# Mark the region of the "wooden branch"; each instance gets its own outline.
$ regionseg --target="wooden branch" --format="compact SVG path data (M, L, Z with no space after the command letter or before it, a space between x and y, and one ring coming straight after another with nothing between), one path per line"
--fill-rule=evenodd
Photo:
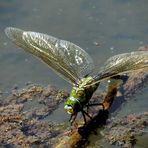
M84 148L88 143L88 138L92 132L94 132L100 127L101 127L106 124L106 120L108 119L108 114L109 114L108 110L111 106L117 93L118 84L119 80L117 79L111 79L111 82L108 87L107 94L104 99L103 104L105 108L105 110L100 110L99 112L97 111L101 108L97 107L95 108L95 112L98 113L98 114L94 116L92 120L88 120L87 125L83 126L82 123L83 123L81 119L78 123L78 127L73 129L73 131L67 136L63 135L62 139L61 137L59 141L59 143L54 147L59 148L65 147L67 148L71 148L83 146ZM128 78L125 83L118 88L120 89L124 89L123 95L121 96L125 98L131 96L136 93L137 90L144 85L148 78L148 69L146 68L143 70L142 70L132 73L128 76ZM65 137L67 137L67 140L65 140Z

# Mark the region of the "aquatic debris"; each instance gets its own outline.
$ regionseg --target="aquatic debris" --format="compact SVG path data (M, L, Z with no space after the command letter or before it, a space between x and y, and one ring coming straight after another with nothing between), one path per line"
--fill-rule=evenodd
M98 47L102 46L101 45L99 42L95 41L94 40L93 44Z
M6 122L6 123L1 125L0 128L1 135L0 136L0 144L4 146L6 146L9 144L13 145L15 147L27 147L35 145L40 146L51 146L52 143L53 145L54 139L61 131L59 127L56 124L33 119L28 121L24 120L21 124L14 123L16 122L10 122L12 123Z
M4 116L0 116L0 124L2 124L6 122L20 122L22 119L23 118L19 115L2 115Z
M21 89L17 89L13 90L11 95L1 101L0 108L0 145L6 147L21 147L40 146L51 147L56 140L56 137L60 134L64 127L60 124L55 123L50 121L44 121L44 118L48 115L55 109L57 108L58 104L64 100L67 96L69 94L62 90L59 90L54 87L49 86L45 87L42 87L38 85L30 85L25 88ZM27 108L28 104L32 103L30 102L34 100L37 104L38 102L37 106L31 106L31 110ZM39 106L42 104L42 107Z
M27 101L32 99L33 97L42 93L43 89L44 88L38 85L29 85L25 88L20 89L16 89L12 90L12 95L9 96L8 100L14 103L23 103Z
M52 108L52 109L57 106L57 105L65 100L69 95L66 91L60 90L59 91L56 87L49 85L46 87L45 87L42 93L40 98L39 99L39 103L43 104L48 106L48 108Z
M142 70L138 72L132 73L129 75L128 79L128 83L124 84L123 89L125 90L123 96L124 94L124 97L127 101L134 93L135 95L135 92L139 89L143 87L143 85L140 85L146 83L148 80L148 69L147 67L144 71ZM136 75L137 73L138 77Z
M146 46L142 46L137 49L140 51L148 51L148 45L144 45Z
M89 142L88 139L95 130L93 129L98 129L100 127L105 126L107 118L108 118L108 113L98 112L99 107L90 108L90 111L94 116L93 120L84 128L82 126L83 120L78 120L78 128L74 128L73 132L70 133L64 123L59 124L54 122L48 121L44 121L45 117L49 115L57 108L59 104L67 98L69 94L65 91L57 89L57 88L50 85L46 87L44 87L37 85L30 85L22 89L17 89L13 90L11 95L4 99L0 103L0 145L6 147L52 147L59 146L60 148L66 146L65 142L69 146L79 146L79 144L88 145ZM118 119L117 125L121 124L122 127L115 126L116 120L110 120L105 130L103 131L104 135L103 137L109 135L106 139L112 136L112 141L114 140L116 141L112 143L117 143L123 146L130 145L136 140L136 136L138 136L134 134L139 132L139 135L144 133L144 127L148 127L147 120L147 113L141 114L141 116L131 115L126 118L129 121L122 124L121 119ZM120 100L122 96L125 101L127 97L131 96L137 92L147 81L147 71L142 71L129 75L125 83L118 87L119 91L121 87L126 89L121 93ZM105 96L105 105L108 109L114 100L114 102L119 99L111 98L117 93L115 88L111 84L108 88L108 93L95 93L92 99L91 98L92 103L95 102L101 101ZM116 128L123 135L119 135L121 139L118 139L116 131ZM110 125L111 132L113 128L113 132L111 133L107 130ZM120 107L121 103L118 103L116 109ZM123 139L129 142L124 143ZM110 107L115 108L114 104ZM131 123L129 127L127 124ZM33 105L30 105L33 101ZM102 118L106 119L104 121ZM97 113L99 114L97 117ZM143 126L141 129L141 125ZM133 138L131 135L133 134Z
M0 114L3 115L13 115L11 114L15 115L13 114L18 114L19 111L20 113L23 108L23 104L13 104L9 103L11 104L5 104L1 106L0 107Z
M102 134L105 138L111 144L117 144L123 147L127 147L127 148L131 147L135 144L136 140L136 136L142 136L140 135L145 134L145 129L148 125L148 112L144 112L136 115L135 114L131 115L129 115L120 119L112 118L110 120L107 126L105 126L105 129L101 132Z

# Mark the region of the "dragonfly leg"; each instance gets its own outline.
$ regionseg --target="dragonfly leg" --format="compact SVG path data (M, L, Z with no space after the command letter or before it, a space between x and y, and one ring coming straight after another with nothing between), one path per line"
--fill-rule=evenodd
M93 106L98 106L98 105L102 106L103 110L106 108L104 107L103 103L92 103L94 104L89 104L85 105L88 107Z
M82 113L85 124L86 124L86 119L84 111L82 109Z
M69 121L71 125L72 127L72 125L75 120L77 116L77 112L76 114L72 114L69 120Z
M92 118L88 113L84 111L85 116L86 114L91 120Z
M87 105L86 104L87 112L88 114L89 110L89 101Z
M82 110L81 113L82 111L83 118L86 125L86 117L87 115L91 120L92 118L86 111ZM85 116L85 115L86 115L86 116Z

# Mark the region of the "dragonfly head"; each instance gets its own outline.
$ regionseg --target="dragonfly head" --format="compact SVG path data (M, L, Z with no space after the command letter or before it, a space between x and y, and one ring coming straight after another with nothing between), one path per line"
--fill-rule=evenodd
M71 96L65 101L64 110L69 114L75 114L81 110L81 105L77 98L75 98Z

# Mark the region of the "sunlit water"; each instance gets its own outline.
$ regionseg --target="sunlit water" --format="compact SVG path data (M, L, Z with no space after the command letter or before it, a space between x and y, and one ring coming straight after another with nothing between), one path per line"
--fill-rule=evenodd
M35 31L49 34L62 39L68 40L78 45L87 51L92 57L96 66L96 72L106 59L111 56L116 54L135 50L141 46L148 44L148 16L147 18L148 10L148 0L130 0L132 1L124 0L85 0L42 0L44 1L36 0L0 0L0 90L2 91L9 92L15 86L24 87L27 82L37 83L45 86L49 84L53 84L59 88L70 90L71 86L66 82L60 78L54 73L47 66L37 59L21 50L15 47L5 35L4 32L4 28L8 26L12 26L27 30ZM147 111L147 96L148 88L146 87L137 95L133 97L132 102L129 104L123 105L121 110L118 115L120 117L131 113L143 111ZM147 145L145 143L141 148Z

